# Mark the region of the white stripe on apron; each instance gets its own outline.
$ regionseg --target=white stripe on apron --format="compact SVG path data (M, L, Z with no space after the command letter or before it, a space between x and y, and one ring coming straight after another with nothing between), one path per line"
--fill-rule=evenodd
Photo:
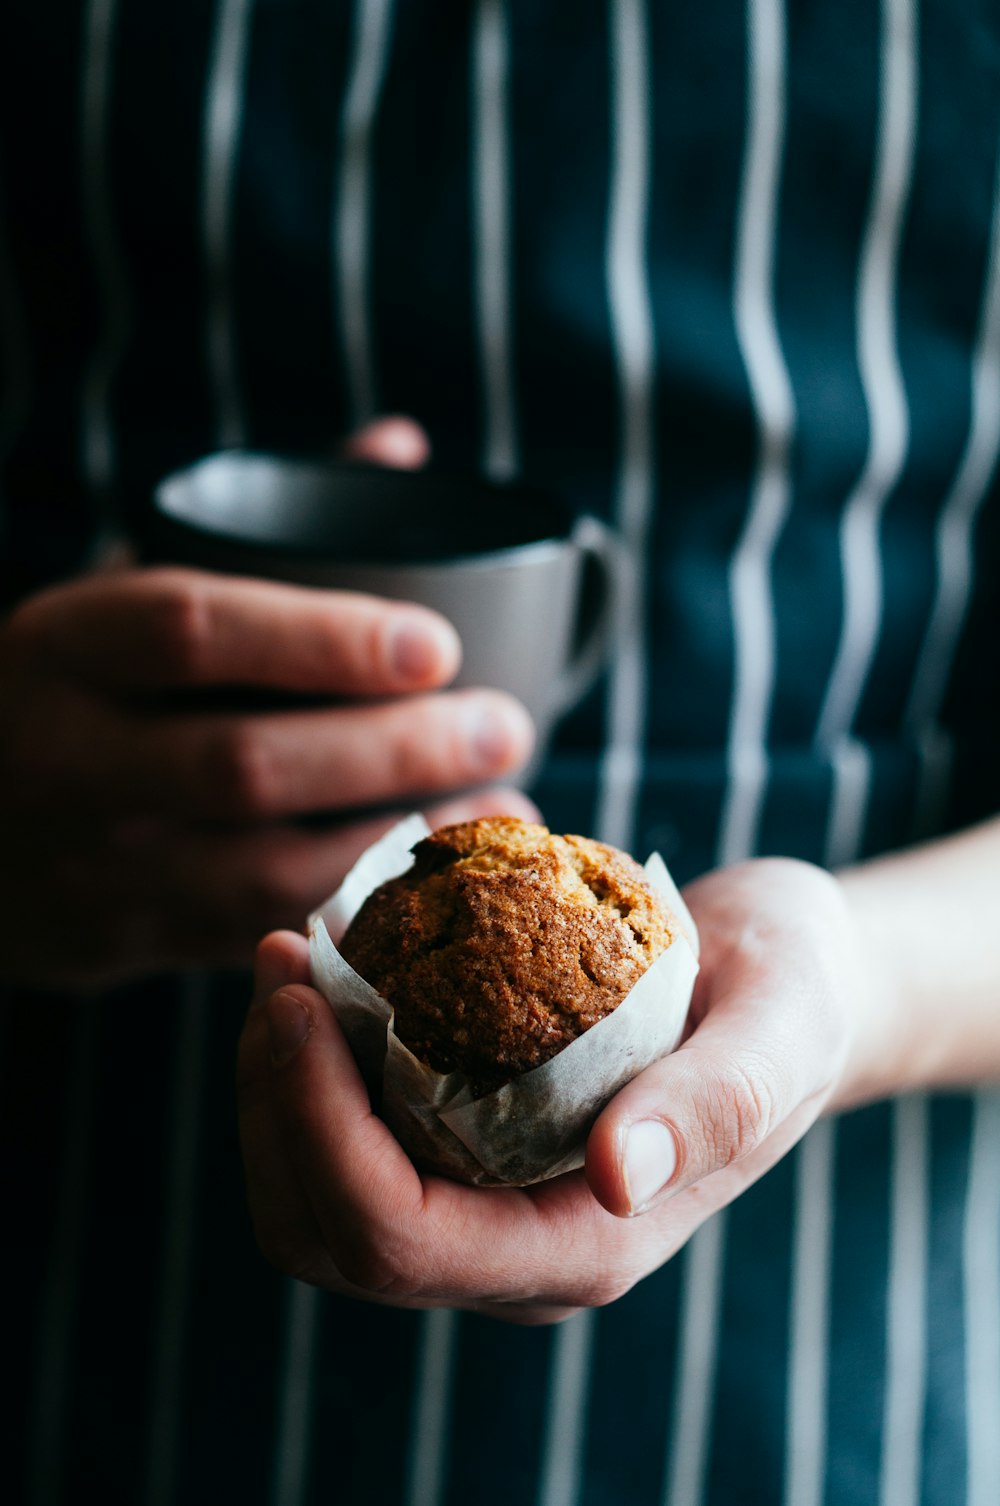
M869 447L862 473L846 504L839 530L845 613L840 640L817 726L816 743L831 755L848 740L876 650L882 609L882 594L879 528L883 509L904 467L908 438L908 410L896 345L895 290L900 236L911 183L916 126L917 54L916 19L913 0L882 0L879 113L872 192L860 263L857 303L859 365L870 427ZM834 788L827 842L828 863L837 864L860 848L870 775L867 752L857 743L849 756L831 757Z
M232 284L232 222L236 175L244 108L244 88L253 0L219 0L215 35L208 77L205 109L202 220L207 281L206 353L209 378L216 406L216 438L221 447L238 446L247 442L246 425L240 381L235 308Z
M542 1460L537 1506L576 1506L584 1474L585 1423L596 1316L592 1311L584 1311L557 1328L553 1334L552 1378L545 1424L545 1448Z
M602 758L596 828L599 839L628 850L632 840L644 728L647 668L644 640L646 591L645 568L654 503L655 441L653 414L654 386L654 333L646 264L647 223L650 191L649 48L644 7L639 0L615 0L611 7L612 173L606 265L606 276L616 362L622 433L622 459L616 503L616 524L624 545L623 578L616 600L608 707L609 745Z
M926 1097L916 1094L893 1103L885 1409L883 1417L879 1506L920 1506L921 1460L927 1365L927 1272L929 1229L930 1176L929 1113Z
M935 539L937 580L934 600L904 719L916 741L920 762L912 836L917 841L940 832L946 824L954 751L950 734L939 724L948 681L972 595L975 563L973 544L978 515L989 493L1000 454L1000 160L998 156L990 245L978 336L972 358L970 427L965 449L939 517Z
M126 347L132 316L131 299L122 250L114 221L108 159L108 131L114 34L119 0L92 0L86 17L81 98L81 173L83 221L101 298L101 328L95 350L85 372L81 397L81 466L86 482L97 498L105 498L114 480L116 458L110 403L110 387ZM106 540L97 541L94 552L99 551Z
M837 1136L835 1120L822 1119L813 1126L797 1148L790 1309L789 1353L786 1410L785 1470L782 1499L786 1506L822 1506L826 1473L831 1253L834 1217L834 1174Z
M998 163L990 248L978 336L972 360L970 426L965 449L938 521L935 542L937 573L936 593L907 706L906 723L917 733L939 718L951 667L971 599L974 568L973 539L977 518L995 475L1000 448L1000 167Z
M965 1395L967 1438L967 1485L965 1506L996 1506L1000 1467L1000 1242L1000 1097L995 1090L978 1093L974 1101L970 1166L963 1234L963 1269L965 1341Z
M451 1403L457 1331L459 1314L447 1309L431 1309L423 1315L420 1355L414 1383L414 1407L410 1430L410 1449L404 1498L406 1506L441 1506L447 1486L447 1466Z
M770 580L771 558L789 507L789 461L795 421L794 400L778 334L773 303L774 257L786 104L786 46L784 9L781 0L751 0L748 15L748 127L739 205L735 285L735 321L741 354L747 371L758 432L758 458L748 517L730 566L729 583L734 625L734 690L729 729L727 785L721 820L719 860L723 865L744 859L756 850L759 821L767 780L766 738L774 681L774 616Z
M354 44L342 113L340 135L339 192L335 200L333 233L334 305L340 312L348 407L353 428L370 420L377 411L375 363L370 286L370 249L372 174L371 155L374 125L382 89L391 40L394 0L358 0L355 10Z
M321 1292L301 1282L289 1280L286 1287L287 1299L285 1326L285 1341L278 1392L279 1409L277 1419L271 1497L272 1506L301 1506L308 1486L315 1365L316 1334L320 1319Z
M723 1209L700 1228L686 1246L680 1309L681 1319L678 1359L675 1368L673 1414L669 1436L664 1506L702 1506L710 1447L719 1339L719 1323L727 1214Z
M867 747L856 738L844 735L829 751L832 778L829 816L827 822L823 862L828 869L836 869L844 866L856 859L862 847L865 821L871 788L871 764Z
M507 79L508 75L508 34L504 0L477 0L473 40L473 213L477 331L483 384L485 429L484 462L487 473L495 480L507 479L517 471L518 460L512 360L510 232L510 205Z
M169 1506L174 1501L175 1471L183 1404L183 1369L189 1334L191 1286L196 1247L195 1213L200 1169L201 1132L206 1085L207 1041L211 1003L209 977L196 973L180 981L178 1036L171 1095L169 1149L164 1188L162 1239L150 1381L150 1412L145 1462L144 1506Z

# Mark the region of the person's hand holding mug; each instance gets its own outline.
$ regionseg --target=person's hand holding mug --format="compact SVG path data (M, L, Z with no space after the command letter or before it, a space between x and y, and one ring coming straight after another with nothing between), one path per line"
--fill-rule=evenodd
M110 570L50 588L17 607L0 628L0 838L5 860L0 878L0 978L43 986L101 984L179 966L246 963L261 932L280 925L298 926L376 836L406 810L430 800L432 824L500 811L531 816L534 807L515 790L481 788L517 770L531 754L533 733L529 717L514 698L494 690L448 691L462 653L450 623L424 607L357 595L171 567ZM387 419L355 437L353 454L388 465L420 463L427 443L415 425ZM238 688L300 696L304 704L249 710L230 694ZM337 821L314 828L296 819L316 812L335 813ZM478 788L441 804L434 799Z

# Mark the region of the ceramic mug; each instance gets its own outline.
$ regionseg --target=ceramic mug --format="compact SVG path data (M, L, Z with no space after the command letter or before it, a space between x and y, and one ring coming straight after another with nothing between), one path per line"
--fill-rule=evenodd
M455 685L500 687L517 697L532 715L542 747L556 722L591 686L607 654L612 595L617 579L617 548L613 533L591 516L576 516L548 491L522 482L494 483L479 477L432 471L403 471L353 463L300 460L253 452L223 451L162 479L137 527L140 559L272 578L317 587L364 592L430 606L449 619L460 635L464 654Z

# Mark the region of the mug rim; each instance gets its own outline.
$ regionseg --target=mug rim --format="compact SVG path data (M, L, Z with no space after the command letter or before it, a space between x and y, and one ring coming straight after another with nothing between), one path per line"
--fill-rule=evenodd
M558 493L524 477L500 481L479 473L448 469L399 470L364 462L234 447L210 452L162 476L149 490L141 547L144 553L162 553L172 539L208 550L224 551L233 563L270 558L316 568L365 569L394 575L423 569L492 568L509 563L526 563L570 545L580 517ZM214 467L224 468L228 464L238 467L260 465L301 477L349 476L355 481L367 477L383 483L388 473L394 484L419 490L474 488L482 495L515 496L524 501L537 496L554 526L522 542L504 543L486 549L437 553L413 559L387 559L365 552L338 558L329 549L293 540L254 538L169 506L169 491L196 484L198 473Z

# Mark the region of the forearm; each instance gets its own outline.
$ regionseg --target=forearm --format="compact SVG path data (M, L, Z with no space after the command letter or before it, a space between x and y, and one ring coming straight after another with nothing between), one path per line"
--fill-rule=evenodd
M869 987L861 1004L865 1016L837 1103L839 1107L921 1088L966 1087L1000 1080L1000 822L999 818L957 835L849 869L839 876L861 938Z

